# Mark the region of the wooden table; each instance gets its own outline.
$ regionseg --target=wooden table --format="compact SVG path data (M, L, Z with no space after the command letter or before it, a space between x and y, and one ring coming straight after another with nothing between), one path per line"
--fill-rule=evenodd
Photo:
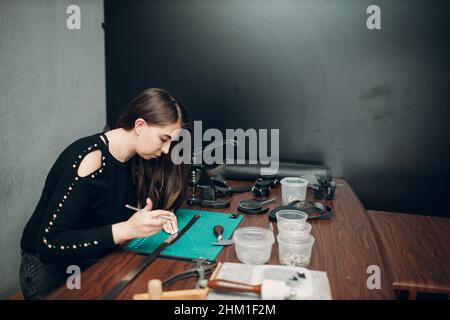
M337 199L326 203L334 208L335 214L330 220L318 221L313 221L312 235L316 238L309 268L327 272L333 299L394 299L395 295L391 287L390 275L388 275L365 210L358 198L345 180L341 179L336 179L342 186L337 189ZM49 295L48 299L99 299L107 292L128 272L143 258L138 255L129 252L117 251L105 257L81 274L81 290L68 290L65 285ZM163 279L192 267L192 263L159 258L150 265L118 295L116 299L131 299L134 294L147 292L147 282L151 279ZM369 289L366 284L369 276L366 269L371 265L378 265L381 270L381 289ZM269 227L268 213L260 216L246 215L238 227L251 226ZM251 198L253 193L241 193L231 196L231 206L226 209L202 209L210 211L236 212L238 200ZM229 262L239 262L235 253L234 246L223 248L216 261ZM192 289L196 283L196 279L186 279L173 284L166 290ZM270 196L277 196L277 203L271 204L270 209L281 204L281 187L272 190ZM279 264L277 241L273 246L270 264ZM230 186L244 186L252 183L237 181L229 181ZM308 190L307 199L313 199L312 191ZM201 210L199 207L188 207Z
M444 218L397 213L393 213L377 211L368 211L369 218L373 223L386 264L392 272L393 282L393 288L399 294L403 291L409 292L409 299L415 299L418 292L424 292L450 295L450 219Z

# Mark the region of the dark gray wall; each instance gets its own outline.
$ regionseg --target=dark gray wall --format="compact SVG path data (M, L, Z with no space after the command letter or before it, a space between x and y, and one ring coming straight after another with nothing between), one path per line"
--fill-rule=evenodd
M444 215L449 211L441 209L441 202L448 193L450 125L449 91L450 53L448 41L450 1L405 1L246 0L229 0L105 1L108 123L112 125L133 96L147 87L162 87L177 93L188 107L193 119L203 120L205 127L230 128L280 128L280 160L325 164L331 167L333 175L346 177L367 208ZM382 8L382 29L373 31L366 29L366 8L372 3Z
M33 212L41 193L47 174L57 157L64 148L76 139L101 131L106 121L106 110L104 54L104 35L101 26L103 19L103 2L99 0L79 0L75 2L81 7L81 30L70 31L66 27L66 8L74 1L48 0L0 0L0 209L0 300L19 290L20 240L24 226Z

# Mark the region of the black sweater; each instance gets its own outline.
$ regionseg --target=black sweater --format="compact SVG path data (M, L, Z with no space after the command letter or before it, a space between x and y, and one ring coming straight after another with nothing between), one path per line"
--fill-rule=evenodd
M21 243L22 250L29 253L37 253L43 263L81 263L85 260L95 259L103 256L115 248L112 233L112 224L126 220L133 214L132 210L126 208L125 204L136 205L136 190L132 182L130 161L123 163L114 158L109 152L107 144L100 138L101 133L77 140L62 152L52 167L48 175L39 201L23 232ZM100 150L102 154L102 167L85 177L81 177L77 174L79 165L85 156L95 150Z

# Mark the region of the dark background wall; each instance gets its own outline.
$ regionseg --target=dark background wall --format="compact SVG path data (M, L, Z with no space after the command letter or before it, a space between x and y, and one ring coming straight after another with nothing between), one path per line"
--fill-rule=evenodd
M347 178L367 208L440 215L450 215L442 206L448 193L450 151L450 96L449 1L408 1L243 0L201 0L115 1L109 0L105 2L107 110L108 122L111 127L132 97L147 87L162 87L176 93L186 105L193 119L202 120L204 128L280 128L280 160L324 164L331 167L333 175ZM366 26L366 9L371 3L381 6L382 30L368 30Z

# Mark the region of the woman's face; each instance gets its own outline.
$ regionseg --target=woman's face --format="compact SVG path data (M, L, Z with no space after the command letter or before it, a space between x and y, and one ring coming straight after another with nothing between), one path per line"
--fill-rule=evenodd
M137 133L137 138L136 151L139 156L147 160L161 156L162 153L167 154L169 151L170 145L177 132L181 127L179 122L172 124L160 126L147 124L144 120L138 119L135 124L135 128Z

